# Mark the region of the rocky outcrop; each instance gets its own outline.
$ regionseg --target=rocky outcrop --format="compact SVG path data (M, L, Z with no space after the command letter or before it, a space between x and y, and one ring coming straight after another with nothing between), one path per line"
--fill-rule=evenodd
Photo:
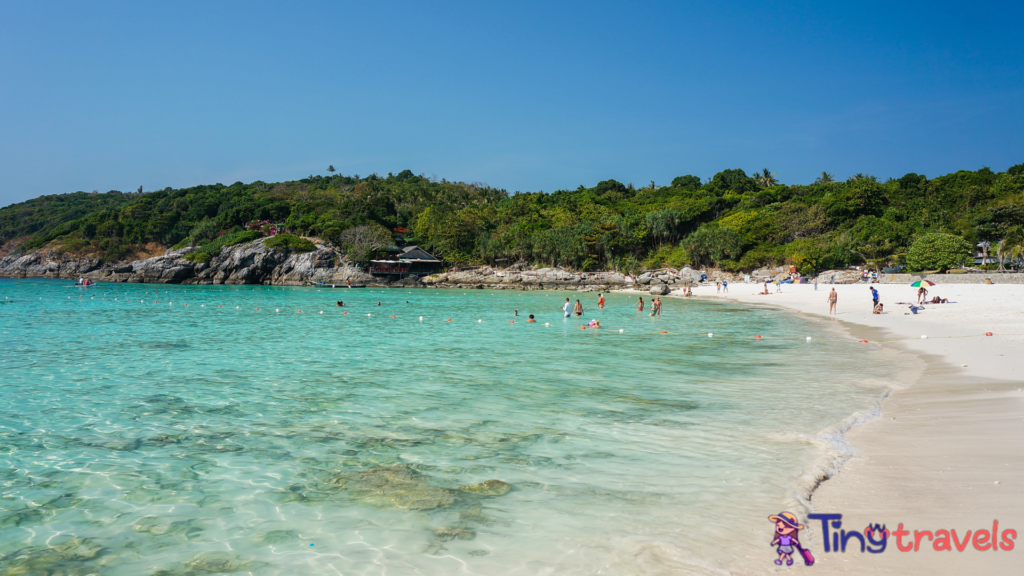
M628 282L623 274L611 272L594 273L572 272L559 269L545 268L534 270L496 269L484 266L470 269L437 274L423 278L422 283L431 286L450 288L476 288L538 290L547 289L589 291L604 291L624 287Z
M56 278L67 278L84 276L102 268L102 261L94 258L77 258L66 255L49 252L36 251L30 254L21 256L8 256L0 259L0 276L22 278L33 277Z
M668 295L671 291L670 287L666 284L662 283L657 283L659 284L652 285L649 291L651 295L655 295L659 296L664 295Z
M350 265L341 253L329 247L319 246L313 252L301 253L276 251L265 246L261 239L253 242L223 248L219 255L206 262L194 262L186 257L193 249L169 250L160 256L131 262L106 263L94 258L77 258L62 254L38 251L22 256L11 256L0 259L0 276L23 278L35 277L75 279L85 277L98 282L174 283L195 284L254 284L303 285L313 282L343 284L347 282L377 283L373 277Z

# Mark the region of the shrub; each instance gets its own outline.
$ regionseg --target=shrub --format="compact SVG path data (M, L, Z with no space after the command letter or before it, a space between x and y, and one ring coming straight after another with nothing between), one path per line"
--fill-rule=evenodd
M315 250L315 245L310 241L291 234L278 234L263 242L267 247L275 250L286 251L307 252Z
M973 254L973 249L970 243L958 236L939 233L930 233L922 236L913 244L907 254L907 263L910 270L915 271L930 269L936 269L944 271L971 261Z
M196 252L191 252L185 255L184 258L189 261L197 263L204 263L209 262L212 258L214 256L207 252L203 252L195 251Z

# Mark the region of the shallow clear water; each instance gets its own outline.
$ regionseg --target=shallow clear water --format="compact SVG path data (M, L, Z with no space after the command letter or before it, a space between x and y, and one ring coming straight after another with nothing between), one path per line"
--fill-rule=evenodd
M288 574L591 574L707 573L771 565L771 513L797 508L820 470L840 460L847 448L836 434L855 412L868 413L892 383L893 361L875 348L856 344L824 322L813 322L776 310L666 299L661 318L635 311L636 296L608 295L606 309L597 311L595 293L128 285L75 288L67 281L0 279L0 574L40 572L113 575L219 573ZM564 320L559 308L565 297L580 298L602 330L579 330L579 319ZM512 485L502 496L459 489L493 479Z

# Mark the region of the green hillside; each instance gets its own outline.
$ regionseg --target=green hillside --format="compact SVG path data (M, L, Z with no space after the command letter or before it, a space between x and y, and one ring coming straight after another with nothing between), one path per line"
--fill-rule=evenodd
M46 196L0 209L0 238L8 252L23 253L46 246L76 254L90 254L109 260L121 258L143 244L206 246L207 252L269 232L263 221L280 224L295 234L318 237L343 247L354 260L364 260L397 233L454 263L527 262L586 270L604 269L635 270L663 265L710 265L736 272L770 264L795 263L804 273L865 262L878 266L903 263L914 242L928 234L951 234L973 244L979 241L1003 242L1003 252L1024 243L1024 163L999 174L988 169L961 171L930 179L913 173L883 182L864 174L836 183L826 174L810 185L783 185L766 170L751 176L739 169L726 170L705 181L691 175L675 178L669 185L636 187L607 179L590 188L515 194L483 185L430 180L406 170L395 175L313 177L289 182L198 186L145 193L66 194ZM957 255L966 244L956 243Z

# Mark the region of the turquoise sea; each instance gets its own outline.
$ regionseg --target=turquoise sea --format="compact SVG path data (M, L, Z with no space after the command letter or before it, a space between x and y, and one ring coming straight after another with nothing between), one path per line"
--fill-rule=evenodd
M896 378L899 359L874 346L859 345L833 325L769 308L666 299L661 318L635 311L636 296L609 294L605 310L597 310L595 293L103 284L83 290L64 280L1 280L0 301L0 574L121 575L260 574L708 574L767 571L774 567L770 515L785 509L805 513L806 497L821 475L851 454L840 433L851 424L869 417ZM566 296L583 302L586 320L600 319L602 330L580 330L581 319L564 319L560 307Z

